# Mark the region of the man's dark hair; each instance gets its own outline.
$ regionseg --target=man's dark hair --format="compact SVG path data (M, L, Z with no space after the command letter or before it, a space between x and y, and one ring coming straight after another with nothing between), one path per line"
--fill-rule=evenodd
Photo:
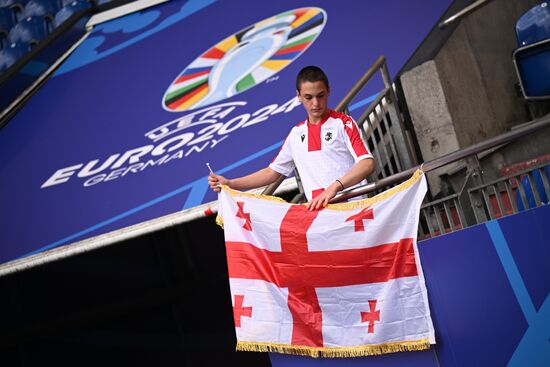
M296 80L296 90L300 92L300 87L302 83L307 82L315 82L320 81L324 82L325 86L329 89L329 83L328 79L326 75L320 67L314 66L305 66L298 74Z

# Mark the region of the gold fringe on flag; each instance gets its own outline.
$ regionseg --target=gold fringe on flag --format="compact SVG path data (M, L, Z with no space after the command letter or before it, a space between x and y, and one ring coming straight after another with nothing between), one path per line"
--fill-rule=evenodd
M216 224L222 228L224 228L223 219L219 214L216 217Z
M236 351L271 352L308 356L314 358L324 357L331 358L343 358L379 355L388 353L410 351L417 351L429 349L430 345L429 339L423 339L415 341L407 341L378 344L374 344L362 346L329 348L330 347L314 347L269 343L255 342L237 341Z
M352 210L360 208L365 208L384 200L399 192L406 190L420 179L424 173L422 170L416 170L414 174L406 181L373 197L360 200L327 205L327 209L338 210ZM225 185L221 186L230 196L234 197L238 196L245 197L268 200L278 202L287 203L284 199L274 196L242 192L232 189ZM223 228L223 219L219 214L216 218L216 223ZM304 203L303 205L308 205Z

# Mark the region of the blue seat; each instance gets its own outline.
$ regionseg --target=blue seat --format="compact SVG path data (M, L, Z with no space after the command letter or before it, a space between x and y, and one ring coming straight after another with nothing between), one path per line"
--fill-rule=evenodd
M57 0L30 0L26 5L23 13L23 17L27 17L36 16L46 17L52 20L59 9L59 5Z
M20 8L20 10L24 10L23 9L28 1L29 0L0 0L0 7Z
M7 47L1 50L0 51L0 71L6 70L14 64L29 51L30 47L28 44L21 42L12 43Z
M42 40L48 35L46 22L44 18L38 17L27 17L15 25L10 32L8 38L11 43L22 42L30 44L31 46L37 44Z
M0 32L0 50L6 48L8 43L7 34L5 33Z
M544 3L535 6L523 14L516 23L516 35L519 48L520 47L535 43L550 37L550 29L549 25L550 13L550 8L545 1Z
M62 8L62 9L57 12L54 19L54 27L58 27L60 25L64 22L74 14L86 9L90 8L92 6L89 2L81 0L73 0Z
M519 48L513 52L513 59L523 95L527 99L550 99L550 7L545 2L534 7L522 15L516 23L516 34Z
M62 8L70 4L76 0L61 0L61 8ZM90 4L91 7L95 1L91 0L77 0L80 1L85 2Z
M16 20L16 22L21 20L24 16L22 14L28 0L0 0L0 7L6 7L11 9L14 13Z
M10 29L15 25L16 21L15 14L11 8L7 7L4 7L0 8L0 33L5 33L6 35L8 34Z

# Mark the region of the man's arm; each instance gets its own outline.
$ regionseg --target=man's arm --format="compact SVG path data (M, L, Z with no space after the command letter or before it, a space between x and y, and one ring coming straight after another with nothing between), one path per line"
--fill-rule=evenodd
M309 202L307 206L308 210L316 210L327 206L329 202L337 193L358 183L371 174L375 169L375 164L374 159L368 158L356 162L350 170L345 175L338 179L342 183L340 184L337 180L330 185L317 197Z
M212 190L218 193L221 189L219 185L226 185L233 189L242 191L264 186L265 186L274 182L281 176L281 174L268 167L267 167L249 175L233 179L228 179L223 176L211 173L208 178L208 183Z

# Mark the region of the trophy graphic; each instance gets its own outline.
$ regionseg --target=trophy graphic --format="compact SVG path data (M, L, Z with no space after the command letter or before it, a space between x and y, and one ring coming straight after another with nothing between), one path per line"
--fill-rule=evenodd
M286 41L292 29L289 26L294 19L291 15L259 28L253 28L243 35L240 42L227 52L224 56L212 69L208 80L209 92L205 98L193 107L201 107L220 100L228 98L238 93L237 86L240 81L257 68L277 52Z
M164 95L163 106L167 111L178 112L203 107L231 97L257 85L281 70L295 59L311 45L326 24L326 13L321 8L301 8L282 13L259 22L223 40L207 51L189 65L174 81Z

